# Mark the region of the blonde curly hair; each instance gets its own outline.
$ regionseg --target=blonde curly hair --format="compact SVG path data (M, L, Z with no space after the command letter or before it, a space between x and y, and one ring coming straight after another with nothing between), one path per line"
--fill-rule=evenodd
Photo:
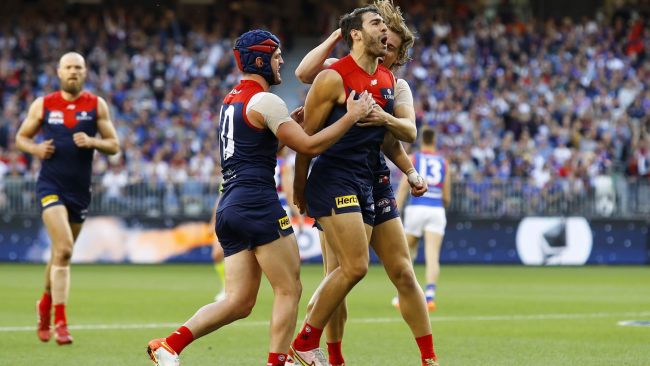
M416 38L414 32L409 29L406 24L399 6L395 6L392 0L375 0L373 4L379 11L386 24L389 29L397 34L401 38L402 43L397 52L397 58L393 66L395 68L406 64L410 59L408 55L408 51L413 45Z

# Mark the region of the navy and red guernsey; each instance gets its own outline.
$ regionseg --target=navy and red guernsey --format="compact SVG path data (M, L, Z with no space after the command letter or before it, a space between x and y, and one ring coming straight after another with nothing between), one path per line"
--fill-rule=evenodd
M340 140L322 154L314 164L331 166L331 174L343 176L356 179L370 183L376 169L380 164L378 160L380 156L380 147L387 129L383 126L375 127L361 127L354 125ZM331 65L330 69L334 70L341 75L347 98L353 89L358 95L366 90L371 93L376 103L388 113L393 115L394 103L394 92L395 80L394 75L385 67L379 64L374 74L369 74L356 64L352 56L348 55ZM324 128L339 120L347 112L346 105L342 104L334 107L327 119Z
M60 191L74 193L86 193L90 192L93 154L95 149L81 148L74 143L73 135L78 132L84 132L92 138L97 134L98 98L90 92L82 92L77 99L70 101L64 99L61 92L57 91L44 97L43 102L43 116L41 128L45 140L53 139L55 151L51 157L42 161L42 166L38 181L56 186Z
M265 91L260 84L252 80L242 80L226 97L221 108L219 133L220 137L220 151L223 176L223 190L217 209L215 230L226 257L233 255L244 250L251 250L258 246L270 243L282 236L291 235L293 231L288 215L280 203L275 182L276 155L278 147L278 140L270 128L258 128L249 121L247 115L249 109L260 112L258 104L264 105L263 100L271 100L271 104L266 104L269 109L281 106L286 115L279 118L285 121L291 120L285 104L279 97Z
M256 94L265 92L260 84L251 80L242 80L226 97L221 108L220 134L221 138L220 151L223 175L223 188L225 193L233 187L242 187L246 186L266 189L274 193L262 199L266 200L277 200L275 178L276 157L278 146L278 140L271 130L258 128L250 123L247 116L247 109L249 102Z
M342 138L317 158L311 170L305 189L308 215L315 218L330 216L333 210L336 214L354 212L361 212L365 224L374 225L375 213L372 189L375 173L380 163L380 148L387 130L384 126L368 127L361 127L354 125ZM373 74L369 74L356 64L352 56L346 56L329 67L341 75L347 99L353 89L358 95L366 91L372 94L374 101L387 112L392 114L394 107L394 90L395 80L393 74L386 68L379 65ZM340 119L346 112L346 103L334 106L325 123L328 126Z

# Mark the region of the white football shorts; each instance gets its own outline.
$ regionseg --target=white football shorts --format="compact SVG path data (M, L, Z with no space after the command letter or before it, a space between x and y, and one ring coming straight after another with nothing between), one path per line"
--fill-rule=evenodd
M436 233L444 235L446 224L446 218L445 209L442 207L435 207L419 205L408 205L404 212L404 227L407 234L417 237L422 237L424 231Z

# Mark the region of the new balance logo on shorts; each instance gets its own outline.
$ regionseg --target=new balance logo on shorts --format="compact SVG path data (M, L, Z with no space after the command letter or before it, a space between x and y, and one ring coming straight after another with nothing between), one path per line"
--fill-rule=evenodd
M58 201L59 199L58 195L52 194L54 195L48 195L42 198L41 201L42 207L45 207L49 205Z
M280 227L283 230L285 230L291 227L291 223L287 215L284 217L278 220Z
M336 207L339 208L354 206L359 206L358 200L356 195L349 195L345 196L335 197Z

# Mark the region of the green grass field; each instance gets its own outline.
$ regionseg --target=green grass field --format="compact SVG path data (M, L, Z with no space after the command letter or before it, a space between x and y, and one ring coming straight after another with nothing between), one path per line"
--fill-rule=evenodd
M624 327L617 324L620 320L650 320L650 268L638 267L533 268L493 266L445 266L439 289L438 309L431 317L436 348L443 366L479 365L650 365L650 327ZM73 346L61 347L54 342L43 344L36 338L34 304L41 291L43 266L0 264L0 365L151 365L144 350L148 339L167 335L213 297L218 289L212 267L207 265L123 266L73 265L72 288L68 314L75 342ZM389 304L394 292L381 267L373 265L368 275L353 291L349 298L350 319L343 345L347 363L351 366L384 365L419 365L418 350L407 327L396 310ZM266 358L271 297L270 286L264 284L255 310L249 318L224 328L195 342L184 351L181 358L182 365L264 365ZM300 320L304 314L305 305L320 279L320 266L303 266L302 276L304 289ZM423 275L423 267L417 267L418 275Z

